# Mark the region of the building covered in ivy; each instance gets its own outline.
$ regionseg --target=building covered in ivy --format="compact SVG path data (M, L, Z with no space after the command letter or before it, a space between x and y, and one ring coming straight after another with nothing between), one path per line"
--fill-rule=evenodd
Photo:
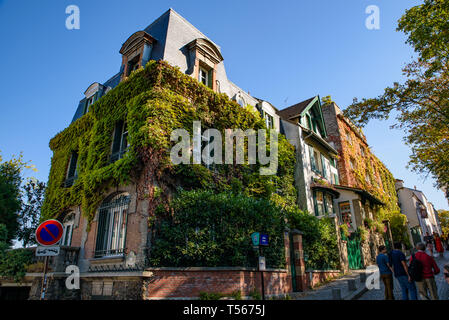
M319 216L330 216L333 211L332 199L338 192L317 180L309 191L316 192L316 199L308 192L304 201L298 178L300 173L294 146L280 133L278 140L278 169L275 175L265 176L260 174L261 164L248 163L227 165L184 164L174 165L169 158L169 149L175 143L171 134L177 128L193 134L193 121L200 121L203 129L214 128L222 132L230 128L281 131L280 112L269 102L252 96L227 79L221 48L171 8L147 27L131 35L120 47L121 63L117 73L105 82L94 82L88 86L79 102L70 125L50 140L50 147L53 153L47 191L42 210L43 219L57 219L63 223L64 233L60 243L61 254L50 259L46 299L136 299L197 298L203 293L216 292L247 296L260 294L260 275L257 271L259 253L254 251L250 235L257 231L269 235L270 245L261 249L266 259L265 286L267 295L280 295L305 289L317 278L307 276L301 237L287 216L301 219L303 212L296 207L303 200L305 208ZM319 274L324 277L340 274L340 264L335 225L307 218L302 225L311 225L303 233L310 250L309 260L316 266L326 266L329 270ZM306 140L318 154L309 149L308 161L314 157L313 165L334 184L338 177L335 165L336 151L325 142L325 126L314 117L321 109L319 98L315 96L302 111L313 117L310 127L306 125L295 134L311 134ZM42 259L38 258L29 268L23 282L31 287L30 299L39 299L42 293ZM72 291L66 288L66 266L76 265L80 272L80 288ZM316 243L326 243L325 247L317 249ZM211 143L210 137L200 137L204 141ZM320 249L319 255L314 256L312 251Z

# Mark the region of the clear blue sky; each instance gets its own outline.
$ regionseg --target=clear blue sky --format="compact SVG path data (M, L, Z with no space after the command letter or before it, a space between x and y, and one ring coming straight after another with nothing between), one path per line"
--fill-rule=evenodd
M169 8L173 8L214 41L221 46L229 79L253 95L268 100L281 109L317 94L330 96L343 108L352 102L353 97L371 97L380 94L384 87L402 78L401 68L411 57L414 52L405 43L404 35L395 31L398 19L406 9L421 2L408 0L361 0L267 1L233 0L223 1L126 1L44 0L36 1L0 0L0 37L2 44L0 55L0 105L2 112L0 119L0 149L5 159L23 151L24 158L31 160L39 170L34 176L47 182L52 154L48 146L49 139L68 126L85 89L93 82L103 82L119 70L121 59L119 52L122 43L133 33L144 28ZM384 162L397 178L405 180L406 186L421 188L438 209L449 207L442 192L434 189L432 179L424 179L405 169L410 151L402 142L402 132L389 129L389 122L372 122L365 130L369 143L378 157ZM69 31L65 27L65 8L72 4L79 6L81 13L81 29ZM365 8L372 4L380 6L381 30L368 30L365 26Z

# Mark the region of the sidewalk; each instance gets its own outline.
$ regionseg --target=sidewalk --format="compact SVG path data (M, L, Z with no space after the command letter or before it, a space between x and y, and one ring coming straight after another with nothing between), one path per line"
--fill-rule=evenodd
M342 300L351 300L355 299L360 295L364 293L365 289L365 283L360 281L360 274L365 273L365 270L350 270L350 273L340 278L335 280L315 289L309 291L296 293L291 294L292 299L299 300L334 300L333 295L333 289L339 289L340 291ZM354 280L356 287L356 291L350 291L348 287L348 280Z
M434 256L435 260L438 265L440 269L440 274L436 275L435 278L438 290L439 300L449 300L449 284L447 284L444 278L443 272L443 268L445 264L449 263L449 252L445 251L443 259L436 254ZM368 291L361 296L359 300L384 300L384 286L381 280L380 289L375 289ZM401 300L402 297L400 285L396 279L394 279L394 295L396 300ZM421 300L421 297L418 298Z

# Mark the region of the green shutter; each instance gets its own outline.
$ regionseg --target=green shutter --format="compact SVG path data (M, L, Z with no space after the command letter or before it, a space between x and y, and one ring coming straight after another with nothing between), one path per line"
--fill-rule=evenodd
M97 234L96 247L96 256L100 256L105 253L103 251L107 249L106 243L108 235L108 217L109 219L108 210L106 209L100 209L98 220Z
M315 164L314 149L310 146L309 145L309 150L310 156L311 166L312 170L316 170Z
M322 171L321 173L324 178L328 178L326 177L325 162L325 156L324 158L323 154L321 154L321 159Z
M213 88L213 74L214 70L212 69L208 71L208 82L207 86L210 88Z

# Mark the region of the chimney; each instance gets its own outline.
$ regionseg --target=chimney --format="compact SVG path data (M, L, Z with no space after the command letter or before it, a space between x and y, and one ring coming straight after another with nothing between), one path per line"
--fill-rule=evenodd
M414 189L416 190L417 189L415 184Z

